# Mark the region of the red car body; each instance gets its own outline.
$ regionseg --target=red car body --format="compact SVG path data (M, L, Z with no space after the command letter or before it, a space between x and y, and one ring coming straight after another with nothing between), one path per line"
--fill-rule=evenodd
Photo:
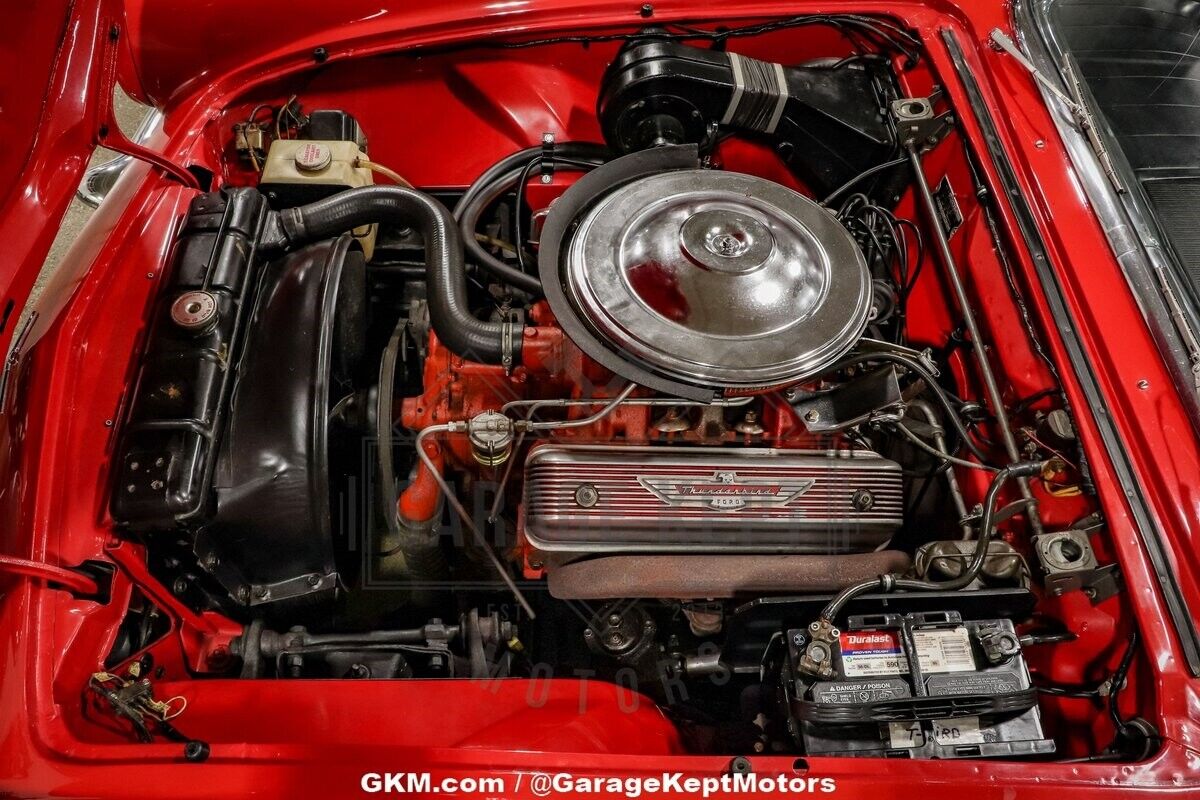
M213 744L204 764L188 763L175 743L136 744L85 715L79 691L111 640L132 587L146 577L135 545L114 539L106 515L106 467L139 333L179 219L196 188L184 164L220 174L224 157L204 134L234 98L286 76L328 64L394 51L464 45L479 37L574 29L604 30L640 24L639 5L609 0L461 1L381 9L378 2L227 4L53 0L6 10L0 147L0 348L18 340L6 373L0 422L0 553L60 567L95 560L116 563L110 603L80 599L37 578L0 573L0 795L79 797L351 796L363 791L362 774L429 770L436 775L506 777L505 795L529 796L533 772L625 777L673 771L712 777L728 771L729 757L685 755L673 728L651 702L607 684L564 678L542 681L219 682L188 713L189 729ZM892 14L921 34L933 68L956 107L975 109L961 120L968 138L982 142L991 125L1008 166L983 158L984 179L1002 195L1007 168L1020 193L1003 205L1005 228L1020 245L1018 269L1057 362L1081 347L1098 400L1073 370L1062 374L1094 476L1149 660L1128 693L1163 736L1158 753L1140 764L876 761L753 755L757 774L833 778L841 797L1085 797L1159 790L1192 797L1200 791L1200 686L1174 619L1200 608L1200 441L1035 84L1026 69L986 44L989 30L1013 28L1006 3L836 1L819 7ZM430 125L402 107L382 109L373 124L400 130L384 159L420 185L464 185L500 155L529 144L528 131L554 130L582 139L596 133L570 111L591 106L594 92L568 71L499 51L463 68L472 82L531 87L468 124ZM117 80L131 95L166 110L166 127L151 144L157 164L135 163L80 236L37 302L30 326L17 330L19 313L96 143L130 150L116 129L108 99ZM158 652L166 694L189 693L184 673L219 663L236 628L221 617L194 614L166 593L152 599L172 613L173 645ZM1054 602L1080 604L1081 638L1102 650L1115 635L1115 618L1092 611L1078 594ZM722 4L721 16L755 20L817 8L818 3L738 2ZM652 8L656 20L708 20L717 10L690 0L665 0ZM447 103L444 87L421 74L421 59L410 60L413 105ZM983 103L973 105L946 45L946 31L958 41ZM1051 274L1067 318L1055 314L1043 277ZM1080 679L1081 664L1052 665L1061 680ZM434 146L458 156L441 164L422 158ZM1001 353L1011 372L1018 362L1029 353ZM1001 288L982 283L974 289L984 298ZM1157 566L1148 539L1162 542Z

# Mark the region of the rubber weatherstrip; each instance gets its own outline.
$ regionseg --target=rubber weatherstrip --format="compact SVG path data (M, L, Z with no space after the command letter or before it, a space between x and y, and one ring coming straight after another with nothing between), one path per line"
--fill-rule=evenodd
M1078 336L1066 304L1064 289L1050 261L1047 247L1038 229L1027 199L1020 189L1013 166L1002 145L995 122L987 108L979 85L966 63L962 46L954 30L943 28L940 34L951 58L955 71L965 90L971 110L982 132L987 153L997 172L1026 246L1031 256L1052 314L1060 321L1059 333L1076 377L1089 404L1106 450L1121 483L1126 489L1126 497L1152 565L1192 675L1200 677L1200 640L1180 587L1170 566L1162 531L1158 527L1149 508L1136 472L1115 425L1109 415L1098 382Z

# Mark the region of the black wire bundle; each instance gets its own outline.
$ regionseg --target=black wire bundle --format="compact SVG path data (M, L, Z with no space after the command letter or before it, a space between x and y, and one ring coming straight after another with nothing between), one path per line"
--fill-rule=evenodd
M861 52L876 50L887 50L904 56L909 69L917 63L921 46L920 41L915 35L885 17L851 14L809 14L789 17L730 28L702 29L679 23L664 23L657 25L652 35L644 32L557 36L521 41L498 41L489 44L504 48L523 48L562 43L578 43L585 44L642 39L652 36L657 39L673 41L710 41L719 44L730 38L754 36L780 30L815 25L824 25L837 29Z
M896 286L898 322L895 333L895 341L899 343L903 341L907 301L919 277L924 261L924 243L919 229L913 221L898 217L888 209L875 204L863 193L850 194L835 214L857 240L869 266L880 264L888 278ZM915 244L915 260L911 255Z

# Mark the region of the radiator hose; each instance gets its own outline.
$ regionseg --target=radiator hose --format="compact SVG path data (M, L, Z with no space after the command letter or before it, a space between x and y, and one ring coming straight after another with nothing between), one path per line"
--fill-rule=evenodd
M431 324L440 341L453 352L471 361L493 364L518 363L523 332L511 322L490 322L477 319L468 309L463 245L458 226L450 211L434 198L414 189L397 186L370 186L350 189L310 204L280 211L275 219L278 229L265 233L264 244L293 248L312 242L337 236L360 226L377 223L412 226L420 230L424 239L428 305Z

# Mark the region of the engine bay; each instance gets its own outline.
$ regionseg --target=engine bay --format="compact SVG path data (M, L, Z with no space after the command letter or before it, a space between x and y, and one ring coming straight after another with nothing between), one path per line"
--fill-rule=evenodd
M347 60L251 89L203 132L219 169L182 219L138 350L112 457L108 511L116 534L145 564L118 637L87 695L88 715L123 718L145 740L173 732L212 740L214 722L195 723L206 681L590 679L638 693L662 709L689 753L773 753L864 757L1137 760L1152 754L1159 734L1141 715L1138 636L1072 414L1013 265L1012 242L974 148L915 34L887 16L826 14L719 26L650 25L609 35L571 32L480 49ZM172 674L195 684L186 715L167 698L113 701L163 664L187 663L165 620L181 609L228 632L227 646Z

